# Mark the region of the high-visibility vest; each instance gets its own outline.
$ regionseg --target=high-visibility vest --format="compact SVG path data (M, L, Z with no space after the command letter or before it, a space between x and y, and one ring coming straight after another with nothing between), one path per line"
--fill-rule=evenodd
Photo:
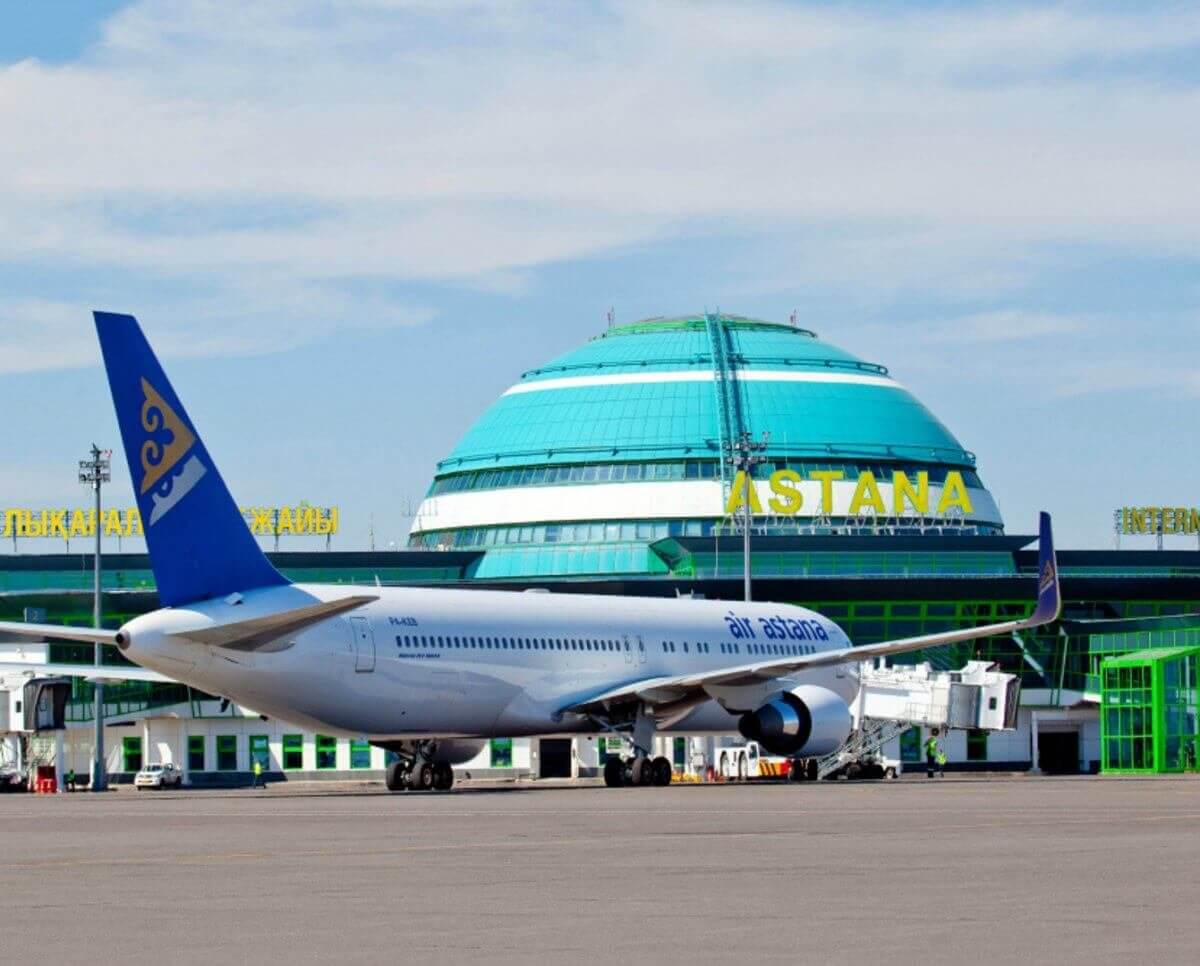
M254 761L254 772L256 776L260 776L262 772L262 765L260 761Z
M927 756L936 756L938 749L936 738L930 737L925 744Z

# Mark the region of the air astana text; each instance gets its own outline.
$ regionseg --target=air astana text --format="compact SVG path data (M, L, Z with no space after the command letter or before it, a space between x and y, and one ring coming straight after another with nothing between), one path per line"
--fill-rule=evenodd
M764 638L774 640L818 640L825 641L829 639L826 629L817 621L776 616L769 618L757 618L759 630ZM731 612L724 617L728 630L732 636L739 639L755 639L758 635L750 618L739 617Z

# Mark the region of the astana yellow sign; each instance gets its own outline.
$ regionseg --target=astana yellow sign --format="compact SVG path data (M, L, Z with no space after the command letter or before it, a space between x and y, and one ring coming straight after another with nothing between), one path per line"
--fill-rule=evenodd
M6 538L46 538L63 539L95 537L98 517L94 509L32 509L15 507L4 509L2 536ZM253 534L259 536L308 535L329 536L338 533L339 513L338 507L324 508L302 504L295 506L242 507L241 512ZM106 537L138 537L143 535L143 527L139 511L135 508L114 509L101 511L99 523L101 534Z
M890 484L890 504L885 498L880 483L872 471L863 471L854 481L854 490L846 513L855 516L870 512L879 515L900 515L912 514L942 516L955 507L970 516L974 510L965 482L960 471L948 471L934 505L928 472L922 471L915 474L915 479L902 471L893 472ZM847 480L843 471L813 471L804 479L794 470L783 469L773 473L768 480L770 493L765 510L756 485L747 487L746 471L738 471L724 510L729 516L743 511L748 501L752 514L768 512L780 515L796 515L805 509L805 495L799 486L805 481L820 484L820 508L809 508L808 513L835 514L834 483Z

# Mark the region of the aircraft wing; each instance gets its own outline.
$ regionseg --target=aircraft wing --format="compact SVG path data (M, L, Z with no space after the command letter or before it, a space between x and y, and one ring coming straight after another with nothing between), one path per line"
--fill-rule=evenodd
M72 664L25 662L0 662L0 675L14 674L24 672L31 676L48 677L74 677L81 678L91 683L109 684L130 681L158 683L178 683L171 678L152 670L134 666L80 665Z
M980 638L1012 633L1054 622L1061 612L1062 600L1049 514L1041 513L1039 536L1039 588L1036 608L1028 618L860 646L776 659L670 677L651 678L633 682L588 698L562 710L586 714L606 711L613 705L637 700L652 705L669 705L695 698L708 687L751 684L764 680L786 677L811 669L858 662Z

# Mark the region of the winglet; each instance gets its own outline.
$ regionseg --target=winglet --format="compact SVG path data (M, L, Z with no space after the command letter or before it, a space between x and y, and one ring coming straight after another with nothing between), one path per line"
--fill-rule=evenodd
M168 380L136 320L131 316L95 311L95 322L161 604L171 606L227 595L232 592L288 583L267 560L248 528L197 431Z
M1062 599L1056 555L1053 540L1051 516L1043 511L1040 515L1039 538L1038 587L1037 605L1032 615L1023 623L1028 627L1038 626L1052 622L1058 618L1062 609Z

